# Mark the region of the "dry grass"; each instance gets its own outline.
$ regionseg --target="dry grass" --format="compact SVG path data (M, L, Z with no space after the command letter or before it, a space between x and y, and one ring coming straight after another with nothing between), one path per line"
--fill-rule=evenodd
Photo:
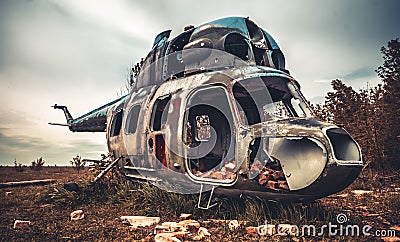
M199 196L169 193L147 183L130 182L116 172L102 180L97 184L91 186L89 182L94 176L86 170L78 174L75 170L64 168L46 168L39 172L30 171L14 172L9 168L0 168L1 181L27 179L60 178L60 182L52 185L36 187L21 187L1 190L0 199L1 214L0 219L0 241L22 241L31 240L35 241L56 240L97 240L101 241L120 240L139 240L151 234L151 228L131 232L129 228L121 223L118 218L123 215L137 215L160 216L162 221L176 221L181 213L192 213L195 219L202 221L212 218L219 219L236 219L247 222L247 226L255 226L262 225L266 221L270 224L277 224L288 223L295 225L313 224L317 226L336 222L336 217L340 212L348 215L349 223L360 225L369 224L375 229L387 229L398 224L399 210L399 179L398 175L383 179L378 177L365 176L359 179L343 192L308 204L284 204L267 202L260 198L252 197L243 197L239 200L226 197L214 197L212 202L219 205L209 210L200 210L196 208ZM244 224L238 231L230 231L226 225L208 228L212 235L211 240L244 241L264 239L269 240L280 240L282 236L264 237L251 237L245 234ZM28 229L13 230L12 226L15 219L22 219L31 220L33 225ZM77 209L81 209L85 211L86 218L81 221L69 221L69 213ZM76 181L81 188L81 192L71 192L64 189L63 184L71 180ZM349 240L357 238L340 236L332 238L314 237L308 237L307 240ZM356 196L351 191L357 189L373 190L371 194ZM12 196L4 196L7 191L13 191ZM294 238L284 237L288 242ZM372 238L360 238L366 241Z

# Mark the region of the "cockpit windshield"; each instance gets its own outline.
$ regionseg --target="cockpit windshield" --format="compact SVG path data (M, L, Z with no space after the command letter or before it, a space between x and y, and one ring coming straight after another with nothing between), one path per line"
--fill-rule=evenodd
M236 99L241 121L245 124L251 125L258 123L294 117L302 117L311 116L311 112L300 91L296 84L284 77L278 76L265 76L263 77L249 78L236 82L233 87L233 92L235 99Z

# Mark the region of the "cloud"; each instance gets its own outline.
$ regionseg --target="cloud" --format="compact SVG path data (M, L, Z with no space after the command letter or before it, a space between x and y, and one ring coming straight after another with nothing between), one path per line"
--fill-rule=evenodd
M69 142L63 145L61 144L55 144L52 142L39 137L22 136L11 136L3 134L4 129L0 129L0 165L11 165L15 158L20 163L29 165L31 161L39 157L43 157L48 165L56 164L68 164L71 159L78 154L85 158L89 158L96 159L100 158L100 154L106 152L106 148L105 145L101 145L88 139L78 139L75 141Z
M339 79L345 80L349 80L365 78L369 78L374 77L378 78L378 77L373 67L369 66L365 66L365 67L360 68L353 71L340 77Z
M31 118L27 117L30 116L25 112L18 111L13 109L11 109L0 113L1 118L0 121L0 126L3 127L15 126L19 127L24 126L31 126L35 125L35 121L34 123Z

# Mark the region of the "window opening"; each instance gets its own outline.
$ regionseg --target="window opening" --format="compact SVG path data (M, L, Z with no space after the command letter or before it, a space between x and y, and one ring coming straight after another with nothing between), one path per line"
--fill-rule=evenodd
M209 88L196 92L190 99L185 130L186 130L186 144L191 152L189 155L189 168L192 174L200 178L224 180L232 180L236 178L236 163L234 159L234 137L231 129L233 121L230 106L225 91L219 88ZM204 150L208 150L208 154L203 154ZM206 145L210 145L210 147L203 149Z
M259 78L251 78L240 81L234 84L233 88L233 92L236 102L237 100L240 117L244 117L243 123L250 125L271 120L283 119L293 117L303 117L307 115L303 108L307 108L303 101L299 99L299 96L295 88L291 88L292 83L290 83L287 79L279 77L263 77Z
M249 46L245 39L245 37L237 33L232 33L228 35L227 35L225 39L224 46L225 51L236 56L245 61L249 60Z
M157 99L153 107L152 113L151 126L152 130L155 131L159 131L165 124L167 120L168 111L171 98L170 94L169 96L162 98Z
M170 44L168 53L169 55L167 59L168 63L168 76L172 76L176 78L178 78L183 77L184 73L184 65L182 57L182 52L181 52L186 44L188 44L192 33L193 33L194 29L185 32L181 34L172 40Z
M115 114L115 115L113 119L110 131L110 137L117 136L121 133L120 132L122 124L122 110Z
M140 110L140 105L135 105L137 106L132 107L127 117L126 124L126 133L129 134L133 134L136 132L137 126Z

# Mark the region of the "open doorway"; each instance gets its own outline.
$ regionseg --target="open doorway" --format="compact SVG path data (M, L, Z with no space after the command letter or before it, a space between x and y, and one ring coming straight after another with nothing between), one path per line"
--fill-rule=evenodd
M189 108L187 113L185 122L186 126L186 138L185 142L189 150L187 159L189 168L193 175L202 178L207 178L223 180L235 178L236 166L234 159L234 134L233 130L234 126L230 107L225 90L221 87L208 87L195 92L189 99Z

